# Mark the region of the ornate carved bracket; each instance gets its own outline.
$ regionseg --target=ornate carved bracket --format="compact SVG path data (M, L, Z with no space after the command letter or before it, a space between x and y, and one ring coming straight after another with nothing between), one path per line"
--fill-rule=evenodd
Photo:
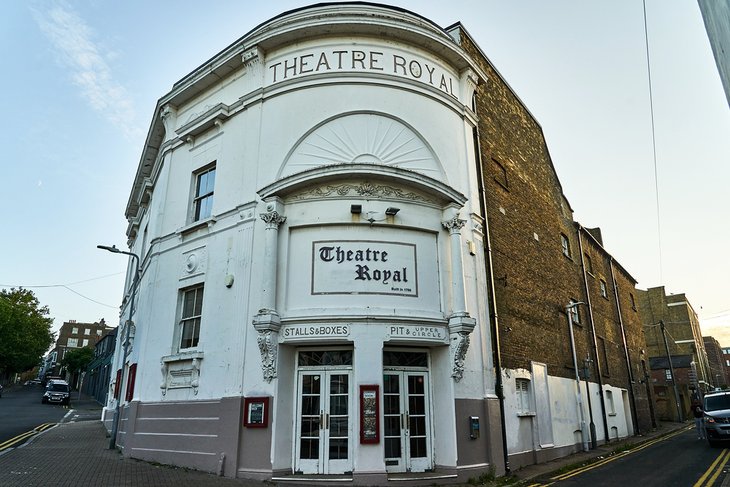
M262 359L262 366L263 376L266 381L270 382L277 377L277 371L276 366L277 362L278 346L277 333L270 330L260 332L257 340Z
M453 368L452 377L458 383L463 377L464 368L465 368L464 364L466 356L470 343L469 333L465 332L461 332L451 340L455 343L452 344L453 356Z

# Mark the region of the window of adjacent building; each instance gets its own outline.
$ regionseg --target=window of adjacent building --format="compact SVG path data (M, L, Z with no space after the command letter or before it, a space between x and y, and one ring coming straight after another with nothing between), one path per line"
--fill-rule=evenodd
M593 274L593 270L592 261L590 257L586 252L584 255L584 262L585 268L588 273Z
M71 333L74 334L78 334L78 330L80 330L76 327L72 327L72 329Z
M83 339L82 343L82 347L84 347L88 346L89 342L89 340L87 339Z
M561 234L561 240L562 252L566 257L571 258L570 243L569 239L568 238L565 234Z
M507 190L509 188L506 168L498 161L496 159L492 159L492 163L494 170L494 180Z
M573 323L576 324L580 324L580 322L579 305L576 305L577 301L573 299L570 300L570 304L571 306L567 309L570 314Z
M616 414L613 395L612 391L608 390L606 392L606 399L608 414L613 416L617 415Z
M665 377L667 381L671 381L672 380L672 376L671 371L670 369L665 369Z
M96 330L96 332L97 336L101 336L102 334L102 330Z
M607 298L608 298L607 291L607 286L606 282L602 279L601 279L599 284L600 286L600 293L602 297Z
M633 294L631 293L629 294L631 306L632 310L636 311L637 310L636 305L635 298Z
M519 413L530 413L530 408L529 385L530 381L527 379L521 378L516 378L516 386L517 404L519 409Z
M74 347L78 347L78 339L76 338L68 338L67 345L69 348Z
M195 193L193 201L193 221L198 221L210 217L212 208L214 191L216 167L212 165L195 174Z
M91 329L87 328L84 331L84 335L90 335L91 331Z
M730 367L730 360L726 360L726 366Z
M198 345L200 330L202 308L203 296L203 286L201 285L183 291L182 308L180 327L180 349L192 348Z

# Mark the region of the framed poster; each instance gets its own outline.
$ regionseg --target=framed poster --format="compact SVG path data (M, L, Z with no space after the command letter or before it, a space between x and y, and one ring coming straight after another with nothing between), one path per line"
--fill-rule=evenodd
M244 399L244 427L253 428L265 428L268 426L269 406L269 397L248 397Z
M379 385L360 385L360 444L378 444L380 440L379 409Z

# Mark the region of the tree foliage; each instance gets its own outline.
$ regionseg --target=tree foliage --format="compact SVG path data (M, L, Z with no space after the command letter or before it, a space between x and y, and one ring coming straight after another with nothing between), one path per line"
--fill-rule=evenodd
M67 371L72 374L76 372L85 370L94 357L94 350L88 347L84 347L67 351L61 362L62 366L66 367Z
M0 371L7 373L21 372L36 366L53 341L54 337L51 331L52 320L49 316L48 306L42 306L31 290L13 288L9 290L4 289L0 290Z

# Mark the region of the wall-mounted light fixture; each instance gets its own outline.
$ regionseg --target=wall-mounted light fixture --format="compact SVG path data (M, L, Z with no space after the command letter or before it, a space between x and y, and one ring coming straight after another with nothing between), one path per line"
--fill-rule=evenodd
M400 210L399 208L393 207L389 207L385 210L385 214L389 216L393 216L397 214Z

